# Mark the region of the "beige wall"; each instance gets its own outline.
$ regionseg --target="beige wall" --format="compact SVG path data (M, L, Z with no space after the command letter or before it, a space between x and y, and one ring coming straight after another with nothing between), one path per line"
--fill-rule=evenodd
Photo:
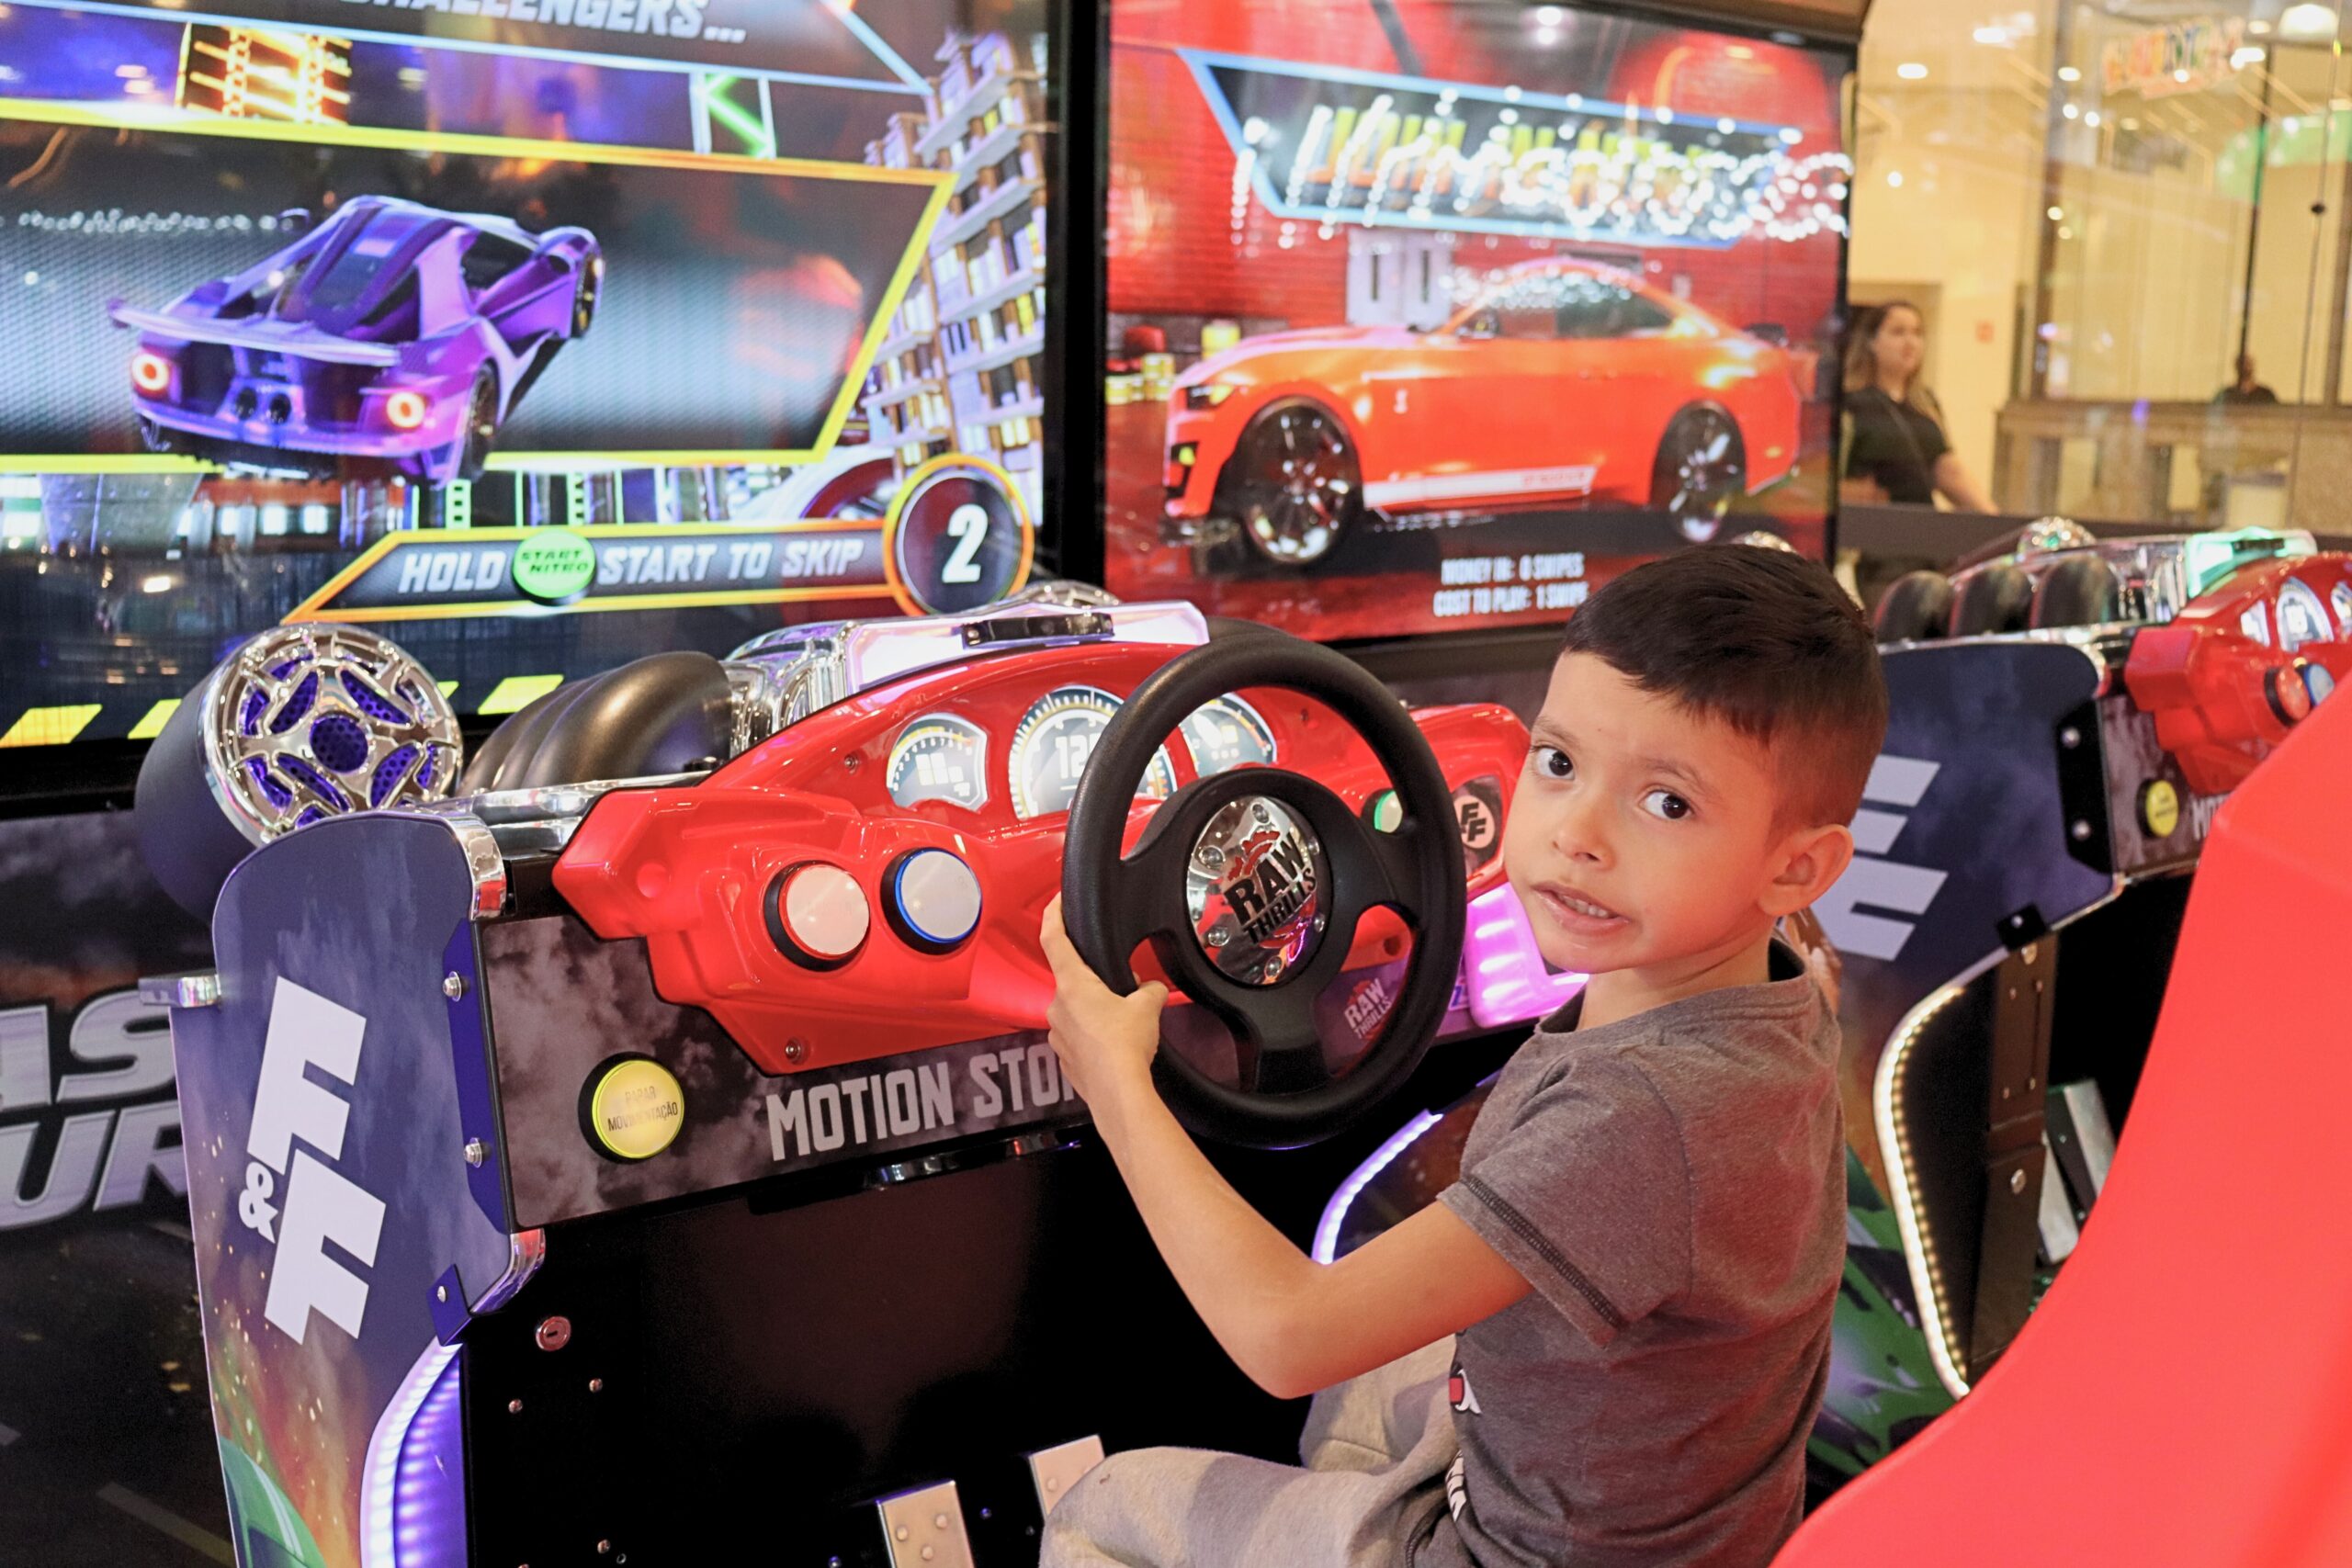
M1883 126L1875 133L1862 129L1859 182L1854 192L1849 292L1856 299L1884 299L1907 285L1928 279L1940 285L1929 367L1953 449L1982 482L1991 475L1995 413L2008 398L2018 298L2030 243L2015 165L1988 151L1927 141L1897 126ZM1904 175L1899 188L1887 183L1890 171Z
M2018 322L2033 261L2031 215L2041 168L2050 19L2057 0L2019 0L1998 10L2029 22L2007 47L1984 47L1973 35L1990 13L1940 0L1876 0L1863 40L1854 120L1855 183L1849 266L1849 294L1860 300L1885 297L1899 286L1926 280L1940 286L1928 366L1955 452L1982 483L1991 480L1996 412L2009 399ZM1913 62L1928 67L1926 79L1905 80L1898 68Z

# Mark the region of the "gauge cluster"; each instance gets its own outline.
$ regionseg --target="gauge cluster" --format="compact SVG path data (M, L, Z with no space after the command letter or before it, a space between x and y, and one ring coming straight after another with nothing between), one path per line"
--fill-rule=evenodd
M1069 810L1100 738L1123 704L1121 699L1094 686L1069 685L1050 690L1030 705L1006 746L1006 782L1014 816L1023 821ZM907 724L892 743L888 762L888 788L892 802L905 808L934 801L978 812L990 798L990 737L983 728L956 714L931 712ZM1206 777L1239 766L1273 765L1278 760L1277 743L1263 716L1238 696L1227 694L1210 700L1183 720L1178 729L1196 776ZM1160 748L1137 790L1137 799L1162 800L1175 793L1178 773L1166 746Z
M950 715L933 713L907 725L893 743L888 761L888 788L893 802L904 807L928 801L940 801L978 811L989 797L987 771L988 738L985 731L968 720Z

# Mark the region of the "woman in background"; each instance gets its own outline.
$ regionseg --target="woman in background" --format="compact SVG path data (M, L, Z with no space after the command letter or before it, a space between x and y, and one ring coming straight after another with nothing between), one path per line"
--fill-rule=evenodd
M1914 305L1898 301L1863 309L1857 316L1844 367L1846 440L1841 497L1847 503L1932 505L1939 492L1955 509L1991 513L1996 509L1948 445L1938 403L1918 378L1924 356L1923 316Z

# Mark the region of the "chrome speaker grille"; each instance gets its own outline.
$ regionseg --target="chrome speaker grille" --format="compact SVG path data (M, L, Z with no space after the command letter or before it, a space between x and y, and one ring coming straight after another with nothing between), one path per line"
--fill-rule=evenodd
M355 626L298 624L273 628L252 638L214 671L198 695L207 784L227 816L245 838L256 845L327 817L446 799L457 784L462 757L456 712L423 667L390 640Z

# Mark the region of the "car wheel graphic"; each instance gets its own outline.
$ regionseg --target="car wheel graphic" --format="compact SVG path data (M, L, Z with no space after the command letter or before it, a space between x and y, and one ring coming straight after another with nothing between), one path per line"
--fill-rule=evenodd
M1737 427L1727 413L1714 408L1700 407L1683 411L1668 428L1662 441L1654 471L1652 507L1671 514L1684 537L1696 544L1713 539L1734 503L1746 491L1745 455Z
M498 426L497 388L494 374L486 367L476 376L449 479L471 480L481 476Z
M1338 546L1361 507L1358 461L1349 436L1331 415L1308 402L1281 403L1258 414L1243 433L1230 470L1229 502L1237 530L1261 559L1275 566L1302 570L1325 560Z
M582 265L572 311L571 337L576 339L585 336L593 321L598 301L598 282L595 268L592 261Z

